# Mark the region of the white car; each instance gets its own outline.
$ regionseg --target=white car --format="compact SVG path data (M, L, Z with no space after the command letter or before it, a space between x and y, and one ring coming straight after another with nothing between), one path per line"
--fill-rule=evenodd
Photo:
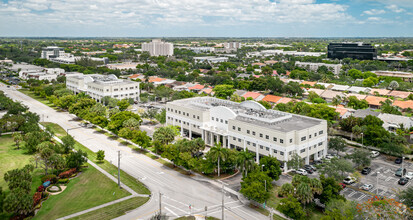
M295 172L298 174L306 176L308 174L306 170L302 169L299 169Z
M367 191L370 191L373 187L373 185L371 184L365 184L361 186L360 189Z
M343 180L343 183L347 185L348 185L352 184L356 182L356 178L348 176L348 177Z
M374 158L379 156L380 154L380 152L376 151L371 151L371 157Z
M413 172L407 172L404 177L410 180L413 179Z

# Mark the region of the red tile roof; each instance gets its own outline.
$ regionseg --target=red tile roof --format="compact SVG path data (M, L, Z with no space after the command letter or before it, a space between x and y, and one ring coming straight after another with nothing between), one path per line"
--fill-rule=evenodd
M187 88L190 90L200 90L204 88L205 86L197 84L197 85Z
M393 103L394 106L397 106L401 108L401 109L405 109L409 108L413 109L413 100L403 101L395 100Z
M263 101L265 101L273 103L276 103L283 97L271 95L269 95L265 96L262 100Z
M369 105L381 106L380 102L384 102L388 99L386 98L379 97L373 96L368 96L364 99L368 102Z
M247 99L249 97L253 98L254 99L258 98L258 97L263 94L256 92L248 92L243 95L242 96Z

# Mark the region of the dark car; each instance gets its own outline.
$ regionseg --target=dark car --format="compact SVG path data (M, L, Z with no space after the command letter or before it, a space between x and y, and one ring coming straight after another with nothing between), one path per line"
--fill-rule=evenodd
M407 184L409 180L406 178L403 177L399 179L398 184L403 185Z
M397 164L401 164L402 162L402 158L399 157L395 159L395 163Z
M367 167L363 168L363 170L361 172L362 174L367 175L371 172L371 168Z
M310 167L304 167L304 170L308 171L306 172L310 174L311 174L315 171Z
M407 170L404 168L402 168L404 169L400 168L396 171L395 175L401 177L403 177L406 173Z

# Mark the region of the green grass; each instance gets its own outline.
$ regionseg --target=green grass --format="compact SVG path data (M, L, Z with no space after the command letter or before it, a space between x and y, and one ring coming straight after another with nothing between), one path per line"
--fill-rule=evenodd
M105 160L102 162L98 162L96 158L97 154L76 141L75 148L77 150L81 150L87 153L88 155L88 159L89 159L94 162L103 169L115 177L117 177L117 173L118 173L117 167ZM121 181L136 192L142 194L150 194L150 191L140 182L139 181L122 170L121 171ZM56 136L62 136L66 135L66 131L65 131L58 125L53 123L49 123L49 125L54 125L50 128L55 132Z
M185 216L177 218L174 220L193 220L197 219L193 216Z
M103 204L115 200L122 198L130 194L125 190L119 189L116 183L111 180L92 166L87 167L89 168L83 168L82 172L78 177L73 179L67 184L67 188L61 193L57 195L51 195L42 205L41 209L33 219L54 219L65 216Z
M59 110L59 108L55 106L55 105L45 98L38 96L32 91L31 91L27 89L21 89L17 90L24 94L34 99L35 99L40 102L56 110Z
M8 190L7 184L6 183L3 178L5 173L10 170L24 167L25 165L30 163L30 159L32 155L26 153L26 151L22 149L17 150L15 143L11 135L2 135L4 136L0 136L0 185L3 189L4 190Z
M46 127L50 127L55 133L55 135L59 137L61 136L65 136L67 134L65 130L57 124L49 122L41 122L39 123Z
M93 220L97 219L102 220L107 220L115 218L124 215L127 211L135 209L146 203L149 199L148 197L136 197L105 207L85 214L72 218L69 219L73 220L81 220L79 219L86 220Z

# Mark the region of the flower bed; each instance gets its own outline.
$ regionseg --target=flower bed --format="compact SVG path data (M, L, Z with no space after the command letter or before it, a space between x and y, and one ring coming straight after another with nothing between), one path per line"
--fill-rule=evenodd
M53 185L47 188L48 193L49 192L53 193L62 191L61 187L58 185ZM55 190L51 189L53 186L54 188L54 186L58 188L58 190Z

